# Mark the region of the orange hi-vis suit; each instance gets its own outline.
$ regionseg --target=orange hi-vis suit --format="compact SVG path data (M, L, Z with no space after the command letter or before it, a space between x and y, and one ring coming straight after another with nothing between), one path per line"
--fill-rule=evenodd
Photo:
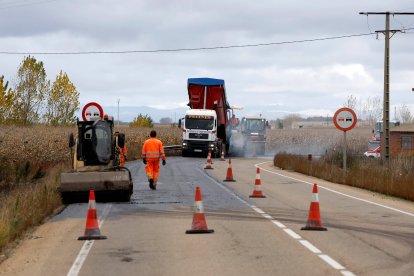
M166 160L162 142L156 138L150 138L145 141L143 146L142 149L142 158L146 160L147 160L146 169L146 174L148 178L149 179L153 179L155 184L157 183L160 166L160 164L159 159Z
M124 147L120 149L120 166L123 167L124 167L125 161L127 158L127 149L125 144Z

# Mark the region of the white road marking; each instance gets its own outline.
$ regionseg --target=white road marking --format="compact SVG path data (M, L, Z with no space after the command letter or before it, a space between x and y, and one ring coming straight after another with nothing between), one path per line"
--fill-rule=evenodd
M341 270L346 269L344 267L327 255L321 254L322 255L318 255L322 260L323 258L323 260L334 268L338 270Z
M302 239L302 237L292 230L288 228L282 230L286 231L285 232L293 238L298 240L301 239Z
M320 250L308 241L306 240L300 240L299 242L308 249L312 252L316 254L320 254L321 252Z
M280 221L275 220L271 220L272 224L273 223L280 228L286 228L286 226L284 224L279 222Z
M267 214L262 214L263 217L271 220L273 219L273 217Z
M94 240L88 240L86 241L85 241L78 255L68 273L67 276L77 276L79 273L94 243ZM110 210L112 206L112 204L107 204L109 205L106 205L99 220L98 221L99 227L101 228L106 217L109 213Z
M255 207L253 207L251 208L257 212L257 213L261 214L265 214L265 212L259 208Z
M410 216L414 217L414 213L407 212L402 210L385 205L381 204L368 200L353 196L344 193L325 187L318 184L318 188L322 189L350 198L357 200L374 205L387 209L404 214ZM275 172L259 167L259 165L271 162L273 161L265 161L267 162L263 162L255 164L255 166L260 168L261 170L286 178L310 185L313 185L314 183L309 182L292 177L288 176Z
M273 218L262 210L239 196L233 191L226 187L226 186L209 175L204 171L202 169L198 168L199 171L204 173L212 182L216 184L220 187L228 192L235 197L244 204L251 208L259 214L268 219L274 224L280 228L282 228L284 231L286 233L294 239L299 241L301 244L312 252L316 254L327 263L335 269L339 270L343 275L350 276L356 276L352 272L345 270L345 267L344 267L327 255L323 254L319 249L306 240L303 240L301 236L296 233L292 230L288 228L283 224Z

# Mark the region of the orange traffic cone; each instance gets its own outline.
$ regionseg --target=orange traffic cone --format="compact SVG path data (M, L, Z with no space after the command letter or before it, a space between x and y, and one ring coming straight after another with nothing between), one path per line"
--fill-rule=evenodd
M221 154L221 158L220 159L221 161L225 161L224 153L224 149L222 149Z
M213 169L212 164L211 156L211 152L210 149L207 156L207 160L206 165L204 169Z
M259 167L257 167L256 172L255 187L253 193L248 197L255 198L264 198L267 196L264 196L261 190L261 186L260 171Z
M195 212L193 216L193 218L191 230L187 230L185 234L193 234L208 233L212 233L215 231L211 229L208 229L206 222L203 206L201 194L199 185L196 187L195 200Z
M318 192L317 184L315 183L313 187L313 197L312 202L311 202L308 216L308 220L305 227L302 227L301 230L312 230L325 231L328 229L322 226L322 222L320 216Z
M231 163L231 159L229 159L229 166L227 170L226 179L223 181L228 182L236 182L236 180L234 180L233 176Z
M90 191L87 216L86 222L86 226L85 230L84 235L79 237L78 240L94 240L107 239L107 237L102 235L101 234L98 223L95 198L94 190L90 190Z

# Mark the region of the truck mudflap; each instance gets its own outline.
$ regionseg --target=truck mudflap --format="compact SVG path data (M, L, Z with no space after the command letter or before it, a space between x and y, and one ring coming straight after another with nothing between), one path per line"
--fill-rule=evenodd
M126 170L119 171L110 171L88 172L61 173L61 183L58 189L62 196L62 198L65 203L72 202L87 202L89 190L93 189L95 192L97 201L129 201L133 190L133 185L130 172Z

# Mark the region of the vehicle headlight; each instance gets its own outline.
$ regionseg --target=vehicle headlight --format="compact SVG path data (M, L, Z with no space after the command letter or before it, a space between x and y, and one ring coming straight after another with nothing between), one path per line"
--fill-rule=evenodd
M214 148L216 146L214 144L210 144L210 148Z
M182 145L183 147L187 147L187 143L185 142L183 142Z

